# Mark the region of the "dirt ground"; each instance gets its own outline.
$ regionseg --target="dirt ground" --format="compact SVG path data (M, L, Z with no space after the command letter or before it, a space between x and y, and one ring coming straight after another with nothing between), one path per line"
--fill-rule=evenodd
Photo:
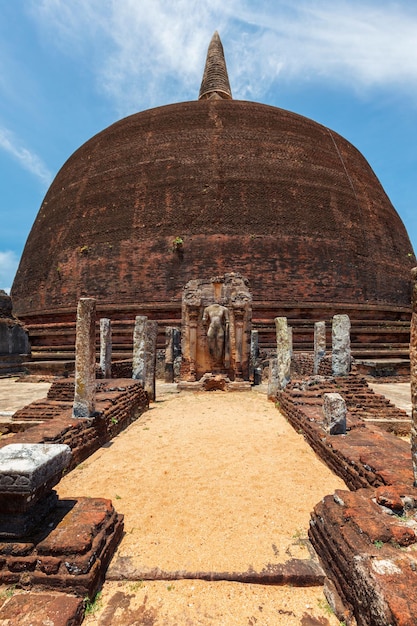
M157 385L157 400L139 420L64 478L58 486L60 497L86 496L111 498L118 512L125 515L125 536L111 564L100 598L90 606L84 623L88 626L181 626L185 625L220 626L244 625L253 626L335 626L340 622L330 613L321 586L308 588L195 580L164 580L153 582L144 579L149 571L158 568L171 575L180 570L191 572L242 572L296 559L313 559L306 537L311 509L325 495L345 486L322 463L266 397L264 387L248 393L176 393L173 386ZM7 415L35 399L45 397L49 385L45 383L15 383L13 379L1 379L0 384L0 414ZM409 385L377 385L373 388L409 410Z
M143 579L149 571L158 568L166 572L245 572L251 569L259 571L271 564L283 563L291 559L311 559L306 539L311 509L325 495L345 486L313 453L302 437L294 431L264 394L215 392L201 393L161 394L149 411L106 447L101 449L62 480L57 489L60 497L88 496L111 498L118 512L125 515L125 536L110 566L99 607L85 620L88 625L173 624L242 625L339 624L335 617L328 614L322 588L296 588L195 580L149 582Z

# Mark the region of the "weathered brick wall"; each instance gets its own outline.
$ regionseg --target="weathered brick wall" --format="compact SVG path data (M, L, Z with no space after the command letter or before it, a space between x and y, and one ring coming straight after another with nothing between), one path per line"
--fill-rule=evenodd
M296 114L259 104L235 101L208 101L177 104L139 113L114 124L88 141L70 158L58 174L43 203L28 240L12 291L18 316L73 306L80 296L90 296L107 303L179 303L183 286L190 279L237 271L249 278L255 302L381 302L409 306L409 270L412 264L410 241L400 220L367 162L351 144L332 131ZM172 250L172 241L179 235L185 240L181 253Z

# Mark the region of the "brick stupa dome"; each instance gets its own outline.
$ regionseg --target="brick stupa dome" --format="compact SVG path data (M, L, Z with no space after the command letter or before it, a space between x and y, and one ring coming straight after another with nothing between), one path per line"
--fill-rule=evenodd
M79 296L95 296L104 314L116 319L131 318L140 312L170 324L179 321L182 288L191 278L206 278L234 271L248 277L253 297L254 320L260 328L278 314L300 319L313 318L321 307L325 316L341 311L360 318L406 319L410 309L410 269L413 264L412 249L405 227L367 161L353 145L332 130L295 113L262 104L232 99L220 41L216 33L211 43L199 100L154 108L126 117L90 139L68 159L50 186L28 238L12 290L14 308L20 319L35 327L72 320ZM172 243L182 238L183 246Z

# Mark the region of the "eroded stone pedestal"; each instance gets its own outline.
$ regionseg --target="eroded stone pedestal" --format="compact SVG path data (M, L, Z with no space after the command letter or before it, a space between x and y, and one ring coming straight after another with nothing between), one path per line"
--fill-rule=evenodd
M71 452L69 446L60 444L21 444L10 444L0 450L0 584L15 585L25 588L65 589L84 597L94 595L104 576L108 564L122 536L123 530L123 518L117 514L110 501L105 499L79 498L71 500L59 500L52 488L59 480L71 461Z
M27 444L18 443L8 445L0 450L0 539L10 538L19 539L32 531L56 504L57 500L56 493L50 490L59 482L63 472L69 465L71 458L71 452L69 446L60 444Z

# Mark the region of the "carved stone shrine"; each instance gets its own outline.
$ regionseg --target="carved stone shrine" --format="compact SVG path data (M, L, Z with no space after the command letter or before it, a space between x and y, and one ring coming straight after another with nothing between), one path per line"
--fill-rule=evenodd
M222 276L218 276L207 280L190 280L183 289L182 304L182 359L180 388L194 387L205 389L230 389L244 387L249 387L249 371L252 309L252 298L247 280L240 273L227 273Z

